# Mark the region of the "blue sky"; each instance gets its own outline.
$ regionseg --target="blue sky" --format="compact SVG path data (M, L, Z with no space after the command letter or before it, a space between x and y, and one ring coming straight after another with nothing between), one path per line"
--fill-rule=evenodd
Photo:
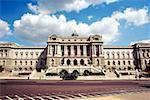
M132 42L141 41L150 41L150 1L148 0L0 0L0 42L15 42L21 45L42 45L46 43L48 36L53 34L65 36L70 35L76 30L80 36L84 36L96 34L102 35L104 43L108 45L128 45Z

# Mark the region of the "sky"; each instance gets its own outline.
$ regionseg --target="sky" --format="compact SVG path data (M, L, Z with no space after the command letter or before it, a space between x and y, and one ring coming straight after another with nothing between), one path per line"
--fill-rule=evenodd
M103 39L105 45L118 45L122 46L126 45L130 45L137 42L150 42L150 0L0 0L0 42L14 42L20 45L32 45L30 46L46 45L47 40L49 36L53 34L63 36L71 36L72 33L76 31L80 36L84 36L88 37L88 36L97 34L98 35L102 35Z

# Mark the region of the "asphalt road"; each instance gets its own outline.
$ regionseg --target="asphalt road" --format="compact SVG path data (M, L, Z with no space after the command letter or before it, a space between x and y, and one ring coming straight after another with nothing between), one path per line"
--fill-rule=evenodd
M9 100L12 98L15 100L14 98L25 98L32 99L33 97L37 97L39 98L34 100L43 100L39 97L46 96L73 96L80 97L81 95L78 94L82 94L82 96L86 96L92 95L94 96L96 94L103 95L117 93L128 92L145 91L150 90L150 80L138 80L140 81L134 80L113 80L105 81L107 80L101 81L60 81L42 80L0 80L0 99L6 99L10 98ZM47 99L42 99L44 100L59 99L56 97L55 97ZM61 97L64 98L66 97ZM24 100L26 99L22 99Z

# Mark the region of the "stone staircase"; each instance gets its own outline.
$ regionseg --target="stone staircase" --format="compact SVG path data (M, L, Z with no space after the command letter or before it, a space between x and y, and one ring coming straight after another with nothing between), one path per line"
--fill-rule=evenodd
M115 71L111 71L111 72L107 70L105 73L106 77L112 78L116 78L117 77L115 73L113 72Z
M35 69L29 76L30 79L39 79L44 78L45 74L45 73L42 69L41 72L37 72Z

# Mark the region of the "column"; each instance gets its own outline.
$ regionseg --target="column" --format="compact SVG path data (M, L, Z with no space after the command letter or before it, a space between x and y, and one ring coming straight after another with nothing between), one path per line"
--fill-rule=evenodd
M99 49L99 55L103 54L102 53L102 46L100 44Z
M52 46L50 44L49 49L49 54L52 55Z
M95 45L92 45L92 54L95 55L96 55L96 49Z
M83 47L83 55L86 56L87 56L87 49L85 44Z
M2 53L3 55L3 57L5 57L4 53L4 49Z
M50 53L50 46L48 44L47 51L49 55Z
M58 45L57 48L57 54L60 55L61 55L62 51L61 50L61 45Z
M67 45L64 45L64 55L67 56Z
M71 56L74 56L74 45L71 45Z
M57 54L57 45L55 45L55 54Z
M81 52L80 49L80 45L77 45L77 56L80 56Z

